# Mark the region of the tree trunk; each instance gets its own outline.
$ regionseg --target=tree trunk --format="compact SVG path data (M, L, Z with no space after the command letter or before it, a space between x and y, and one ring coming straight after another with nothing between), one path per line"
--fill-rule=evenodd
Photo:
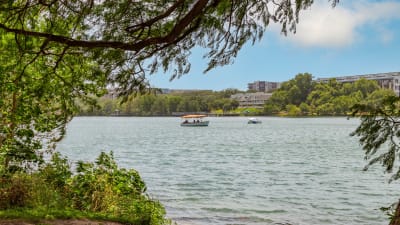
M400 199L397 205L395 213L389 225L400 225Z

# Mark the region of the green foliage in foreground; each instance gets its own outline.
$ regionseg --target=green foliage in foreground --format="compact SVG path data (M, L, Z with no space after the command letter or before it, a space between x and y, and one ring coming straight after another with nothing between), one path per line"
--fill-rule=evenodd
M11 218L26 219L32 221L43 219L72 219L87 218L91 219L115 221L124 223L145 225L172 224L165 217L165 210L159 202L152 199L146 194L146 186L137 171L118 168L112 154L101 153L95 163L78 162L75 173L72 173L67 160L56 153L50 162L40 167L37 172L29 173L2 173L0 185L0 218Z
M398 96L375 96L374 101L364 102L357 104L353 107L353 112L352 116L361 116L361 123L350 135L359 137L359 141L365 153L365 158L369 163L365 166L364 170L368 170L371 165L381 164L385 171L392 174L389 182L400 179L400 159L399 155L400 151L400 99ZM388 207L382 207L381 210L385 211L391 217L391 221L390 225L398 225L400 222L400 201Z
M361 115L361 123L351 135L360 137L359 141L365 151L365 158L370 162L365 168L366 171L372 164L380 163L384 167L386 172L390 173L395 172L390 180L391 181L396 180L400 178L400 168L399 164L400 143L399 145L400 137L400 98L395 96L389 96L384 98L380 101L376 101L375 103L361 103L354 106L353 116L358 114ZM387 152L383 150L387 148Z
M34 167L43 162L42 155L46 152L54 150L55 145L64 135L67 123L71 120L78 108L74 103L78 100L87 104L93 102L92 96L100 96L105 93L106 79L104 72L95 62L84 55L76 55L64 56L61 63L60 58L63 54L64 48L60 46L52 46L52 51L48 50L46 46L41 46L41 41L28 38L17 38L0 30L0 142L0 168L12 170L16 167ZM39 56L35 52L47 52L45 56ZM1 7L4 5L4 1L0 1ZM67 31L59 30L60 34Z

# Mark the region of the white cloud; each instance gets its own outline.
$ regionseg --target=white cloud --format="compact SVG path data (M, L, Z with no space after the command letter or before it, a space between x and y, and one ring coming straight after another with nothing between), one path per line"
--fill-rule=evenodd
M296 34L288 34L286 39L298 45L306 47L342 47L347 46L363 38L363 34L359 30L368 24L375 30L374 35L385 43L390 42L393 38L393 34L389 29L385 28L385 22L395 19L400 19L400 2L387 1L385 2L369 2L365 1L353 1L353 5L345 5L341 2L334 9L329 5L327 0L324 4L320 3L315 3L309 10L301 12L300 21L298 25Z

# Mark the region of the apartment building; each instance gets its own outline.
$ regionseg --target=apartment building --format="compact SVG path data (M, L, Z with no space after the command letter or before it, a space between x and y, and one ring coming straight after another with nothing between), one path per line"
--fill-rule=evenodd
M253 90L259 92L271 92L279 88L281 83L279 82L260 81L259 81L256 81L252 83L248 83L248 90Z
M254 93L241 93L235 94L231 96L231 99L235 100L239 102L239 107L250 107L263 108L263 107L265 103L272 95L272 93L258 92Z
M369 80L375 80L382 88L389 89L393 90L399 97L400 95L400 72L390 72L388 73L381 73L371 74L361 75L345 76L326 78L319 78L315 81L320 82L327 82L331 79L336 79L337 82L344 83L349 83L354 82L362 78Z

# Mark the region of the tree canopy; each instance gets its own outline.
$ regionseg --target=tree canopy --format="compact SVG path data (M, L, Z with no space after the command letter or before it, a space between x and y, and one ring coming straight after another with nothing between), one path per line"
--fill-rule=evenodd
M113 98L107 95L97 99L98 107L84 105L80 107L79 115L94 116L107 116L111 115L130 116L167 116L178 115L188 113L214 113L218 112L223 113L238 113L234 111L239 107L239 102L230 98L232 94L240 93L240 91L236 89L227 89L220 91L201 91L179 92L164 94L150 95L146 94L142 95L130 96L128 100L122 102L122 98Z
M105 93L105 81L102 70L92 60L81 55L65 55L63 61L58 61L57 55L62 53L62 49L54 47L50 56L26 54L19 51L19 46L13 41L20 41L24 43L23 48L32 52L39 51L37 40L26 37L15 37L10 34L1 33L0 38L1 43L0 48L0 97L0 160L6 168L16 166L15 162L40 161L43 154L48 150L53 148L52 144L60 139L64 133L65 124L69 121L76 110L75 99L79 98L85 102L91 101L87 93L94 95L101 95ZM14 162L12 166L9 162Z
M54 58L53 68L57 68L69 56L81 55L94 60L104 72L109 82L113 83L120 88L120 94L146 90L149 86L145 75L155 73L160 67L165 71L172 71L171 79L189 72L190 68L189 56L193 47L198 46L208 49L208 53L204 56L209 60L207 71L217 66L229 64L244 44L249 41L253 42L261 38L270 22L280 23L285 34L289 31L295 32L295 24L299 21L299 12L312 6L313 0L300 0L296 1L286 0L275 1L271 0L198 0L194 1L182 0L168 0L156 1L152 0L134 1L129 0L113 1L97 1L93 0L79 1L51 0L13 0L0 2L0 30L2 34L8 33L14 35L14 41L20 53L32 55L32 60L26 64L32 64L40 57L49 57ZM34 49L25 45L27 41L35 44ZM336 4L339 0L331 0L332 4Z

